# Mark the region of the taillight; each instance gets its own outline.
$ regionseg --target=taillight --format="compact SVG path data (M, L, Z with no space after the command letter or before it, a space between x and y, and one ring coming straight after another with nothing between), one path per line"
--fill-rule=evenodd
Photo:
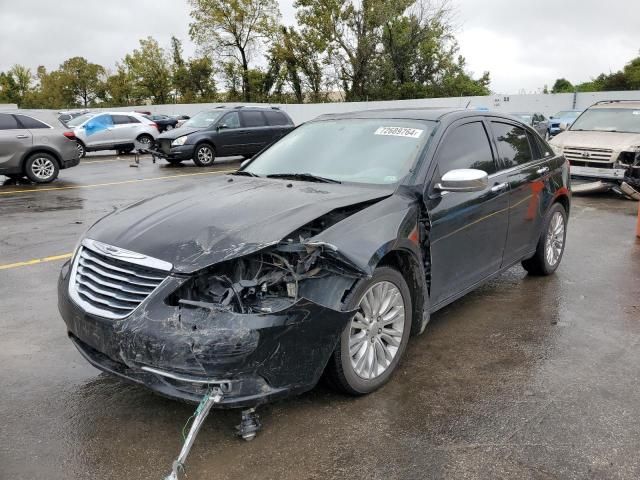
M71 140L75 140L77 139L73 131L67 131L62 134L67 138Z
M151 125L157 129L159 132L159 128L157 124L158 123L152 122L151 122Z

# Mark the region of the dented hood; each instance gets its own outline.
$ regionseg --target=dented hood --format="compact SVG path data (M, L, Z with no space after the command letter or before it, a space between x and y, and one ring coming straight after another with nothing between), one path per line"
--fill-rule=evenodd
M568 130L559 134L549 142L553 145L563 147L600 148L611 149L615 151L622 151L634 148L640 145L640 134L619 132L593 131L578 131Z
M390 196L394 190L388 187L373 188L362 186L317 183L233 176L225 176L202 182L183 191L175 190L137 203L112 213L94 225L87 233L87 237L105 243L172 263L176 273L191 273L213 264L251 253L278 242L286 236L307 223L335 209Z

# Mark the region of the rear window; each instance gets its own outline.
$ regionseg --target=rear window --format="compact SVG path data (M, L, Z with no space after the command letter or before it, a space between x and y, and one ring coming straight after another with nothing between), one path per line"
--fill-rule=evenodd
M24 128L31 129L47 129L51 127L42 122L38 120L28 116L24 115L15 115Z
M289 123L288 119L283 113L275 111L267 111L263 113L266 117L268 125L275 126L284 125L288 125Z
M0 130L18 129L20 127L19 126L16 119L11 115L7 114L0 114Z
M492 122L492 126L498 145L499 152L504 168L510 168L530 162L533 158L527 134L523 128L504 123Z
M266 125L262 112L258 111L242 111L241 114L243 121L245 127L257 127Z

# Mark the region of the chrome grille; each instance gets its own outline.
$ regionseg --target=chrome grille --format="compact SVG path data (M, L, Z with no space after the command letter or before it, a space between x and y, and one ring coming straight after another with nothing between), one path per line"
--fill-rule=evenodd
M598 164L609 163L613 161L612 156L614 152L610 149L600 149L576 147L564 147L563 150L564 155L570 162L577 161Z
M130 314L165 280L171 268L171 264L91 240L85 239L75 257L70 280L69 289L72 299L89 313L109 318L123 318Z

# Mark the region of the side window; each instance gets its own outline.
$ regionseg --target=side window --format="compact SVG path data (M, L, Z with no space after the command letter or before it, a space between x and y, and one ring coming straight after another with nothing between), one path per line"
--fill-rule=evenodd
M14 115L19 121L22 125L22 127L29 129L46 129L50 127L44 123L38 120L28 116L24 115Z
M502 161L504 168L510 168L527 163L533 159L532 153L527 134L523 128L508 124L499 122L492 122L492 126L498 145L499 155Z
M19 126L16 120L12 115L6 114L0 114L0 130L18 129L20 127Z
M259 111L243 111L241 113L243 122L245 127L258 127L265 126L266 124L263 114Z
M129 116L125 115L111 115L113 123L113 124L118 125L127 124L132 123Z
M94 131L94 132L103 130L112 126L113 122L110 115L101 115L94 117L88 121L85 125L85 129L88 130Z
M439 149L438 156L438 167L440 175L455 169L479 169L491 174L497 171L488 137L482 122L476 121L456 127L455 130L446 136L443 146Z
M538 148L539 158L547 158L553 156L553 150L540 136L536 135L532 135L533 138ZM530 140L531 142L531 137Z
M140 121L136 118L132 116L127 116L128 120L129 120L128 123L140 123Z
M226 124L229 129L235 129L240 128L240 120L239 116L237 112L233 112L226 114L223 118L221 122L222 124Z
M276 111L265 111L264 114L266 118L268 125L273 126L280 126L289 124L287 117L283 113Z

